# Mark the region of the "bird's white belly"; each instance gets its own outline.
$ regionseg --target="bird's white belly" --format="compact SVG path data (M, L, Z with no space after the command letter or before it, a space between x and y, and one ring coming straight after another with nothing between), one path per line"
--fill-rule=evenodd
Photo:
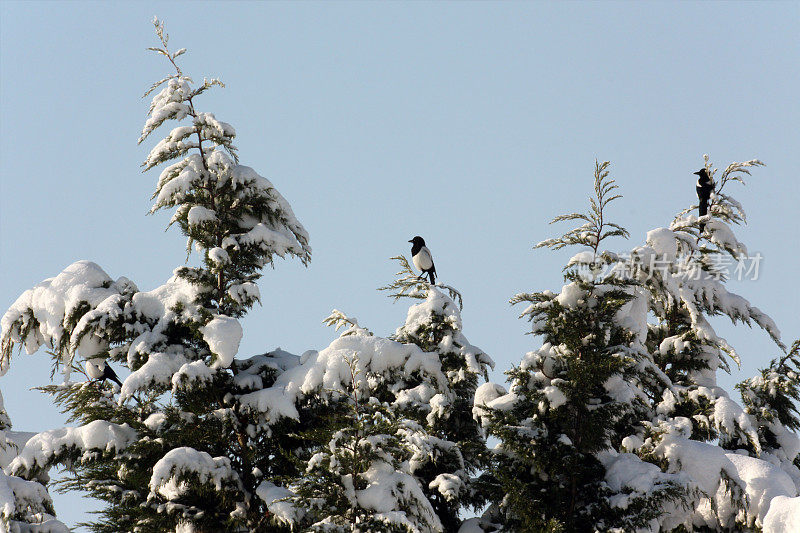
M414 265L418 270L423 271L430 269L432 267L433 263L431 255L427 248L424 248L411 258L414 264Z
M103 371L96 365L87 361L85 367L86 372L90 379L100 379L103 375Z

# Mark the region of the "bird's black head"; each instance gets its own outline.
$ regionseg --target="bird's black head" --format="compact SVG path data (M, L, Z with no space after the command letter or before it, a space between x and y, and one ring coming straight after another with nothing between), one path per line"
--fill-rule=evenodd
M414 245L425 246L425 242L423 238L419 236L415 236L413 239L408 241Z
M708 176L707 170L708 169L704 168L698 171L693 173L693 174L698 175L702 180L702 178L706 178L707 180Z

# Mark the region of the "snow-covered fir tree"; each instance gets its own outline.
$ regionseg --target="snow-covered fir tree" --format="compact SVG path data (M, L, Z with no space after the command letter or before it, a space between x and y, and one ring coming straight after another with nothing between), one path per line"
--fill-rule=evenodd
M286 417L299 420L305 429L299 432L304 443L297 455L301 462L300 475L283 479L280 486L265 486L265 497L272 511L295 529L346 531L457 531L461 525L461 512L485 499L471 481L485 463L486 447L480 430L470 411L479 376L484 376L492 360L468 342L461 331L460 311L453 298L461 298L452 288L449 296L419 280L405 263L399 279L390 286L396 296L406 295L423 300L410 308L406 322L391 338L377 337L337 310L325 322L346 329L342 335L321 352L311 351L303 355L299 365L280 375L271 389L252 394L255 409L274 421Z
M0 394L0 530L16 533L66 533L70 530L61 522L55 519L51 498L44 484L5 473L26 443L34 435L30 433L13 431L11 421L5 409L2 394Z
M765 458L765 438L774 446L779 443L765 432L766 418L758 420L753 416L760 412L767 418L769 409L761 410L756 404L764 386L756 379L743 384L747 411L716 382L718 370L729 371L729 361L739 362L739 355L711 326L709 318L726 315L733 323L756 324L768 333L781 349L780 334L773 320L742 297L728 291L725 285L727 273L720 266L734 264L741 268L747 259L747 249L736 237L731 226L746 221L743 206L729 195L725 185L743 181L742 176L750 174L750 169L762 165L757 159L742 163L730 163L715 183L708 215L699 218L692 214L693 206L681 212L667 228L658 228L648 233L646 245L633 249L629 266L632 274L647 289L648 299L647 309L654 318L648 325L647 347L658 367L669 377L668 386L654 396L655 417L646 423L644 432L631 435L622 440L626 449L660 465L667 471L684 474L696 489L691 513L667 514L660 519L665 530L680 522L690 531L744 531L762 527L768 505L750 479L753 471L769 467L755 458ZM770 470L770 476L783 479L790 492L796 491L788 476L796 478L796 468L792 463L798 452L797 436L788 431L792 419L783 406L782 413L789 426L776 422L772 427L781 435L779 452L772 446L768 462L780 464L786 472ZM766 372L774 383L781 383L788 392L797 378L791 374L788 357ZM790 397L777 393L773 400L780 404ZM706 169L711 177L716 174L706 155Z
M415 276L403 257L399 278L387 287L395 298L413 298L404 324L388 337L376 336L337 310L325 322L346 330L326 348L296 356L280 350L237 359L242 330L238 320L260 299L257 283L263 268L282 256L310 262L309 236L275 186L238 160L233 127L198 109L202 93L223 83L213 78L197 84L179 68L183 49L172 52L162 23L154 21L159 44L150 49L164 58L172 72L146 91L152 98L140 144L171 120L177 125L150 150L143 164L145 172L161 166L151 211L167 210L199 260L178 268L162 286L143 292L127 277L112 278L95 263L80 260L22 294L0 320L0 375L8 371L15 348L31 354L44 347L65 382L43 387L75 425L34 434L13 431L0 395L0 531L62 533L69 529L55 517L49 489L83 490L107 504L86 527L95 532L414 532L737 532L788 533L800 530L800 340L787 349L773 320L727 287L726 264L744 272L751 257L732 229L746 221L744 210L728 190L762 162L731 163L719 175L705 157L713 185L708 214L698 218L689 207L669 224L646 233L645 243L622 255L604 249L610 237L629 237L625 229L608 221L608 206L619 197L607 163L597 164L589 212L560 216L555 221L579 221L579 227L536 246L557 249L574 245L584 248L567 262L562 290L517 295L511 302L528 304L523 314L543 343L508 372L509 389L494 383L479 384L494 363L463 334L460 293L443 284L433 286ZM715 316L758 327L775 341L779 354L755 376L738 384L741 402L718 384L717 373L739 363L739 355L710 325ZM95 357L121 371L123 385L74 378ZM53 467L65 467L68 477L53 485L48 474ZM483 516L463 521L465 514L488 503ZM498 444L487 450L487 437Z
M752 454L760 452L759 456L767 461L780 465L783 470L792 477L795 484L800 486L800 441L795 433L800 429L800 414L798 410L800 395L800 340L796 340L788 353L771 361L758 375L743 381L736 386L741 394L746 413L750 416L757 429L758 440L749 450Z
M44 344L52 351L55 366L64 369L65 384L44 387L79 426L48 431L31 438L8 467L14 475L46 482L49 468L65 464L71 473L65 487L85 490L108 505L88 527L97 532L232 531L272 531L279 527L257 492L266 479L294 473L292 432L279 424L267 425L241 399L272 384L282 371L298 363L297 357L279 351L242 360L235 359L242 333L238 319L260 298L256 283L263 267L278 257L293 256L305 264L310 260L309 237L288 204L269 181L237 161L233 127L196 108L199 95L222 82L207 79L197 87L176 62L185 49L170 52L162 22L154 21L160 45L151 49L166 58L174 72L151 86L148 94L156 90L140 142L169 120L189 122L172 129L150 152L143 164L145 171L165 163L154 196L153 210L174 209L172 219L201 257L201 265L178 267L168 282L152 291L141 291L127 278L112 279L95 263L80 261L21 295L2 318L2 370L7 370L14 346L24 347L31 354ZM119 391L101 383L69 381L72 371L81 371L82 359L99 357L130 372Z
M405 323L398 329L393 337L396 341L418 345L423 351L437 353L448 381L448 390L439 393L430 399L431 413L419 413L415 418L432 434L457 446L459 454L442 455L415 473L423 486L446 531L456 531L460 525L460 515L465 509L485 503L485 497L476 486L477 477L487 466L488 451L479 425L471 413L476 390L480 380L488 381L488 370L494 367L493 360L480 349L469 342L462 331L461 306L461 295L451 287L442 285L432 286L416 276L403 256L392 258L399 262L401 269L396 280L382 290L390 290L390 296L396 299L405 298L422 300L409 308Z
M271 388L255 392L242 399L261 415L266 424L276 424L285 419L298 420L301 426L296 432L303 442L294 455L301 466L296 474L262 486L260 494L275 517L297 530L440 532L443 527L415 474L437 459L449 455L461 457L457 446L428 433L414 418L413 413L431 413L430 399L448 386L437 354L424 352L418 347L374 335L340 312L334 311L327 323L348 328L323 351L308 351L302 356L298 365L282 373Z
M543 346L525 356L519 366L509 371L510 391L491 383L479 388L474 410L490 435L498 439L492 468L494 505L484 515L484 527L515 531L658 531L658 518L665 509L680 508L690 496L680 475L663 473L659 468L622 449L621 437L638 430L651 414L650 396L663 387L667 377L656 367L645 348L646 299L639 283L626 277L621 257L599 248L608 237L627 236L627 230L608 221L608 205L617 198L615 181L608 179L608 162L596 165L594 179L595 197L590 199L590 211L557 217L553 222L579 220L583 224L560 237L546 240L536 246L558 249L572 244L587 248L573 257L565 268L565 284L558 294L549 291L517 295L511 302L530 304L521 315L533 323L532 333L543 336Z
M410 533L442 531L442 526L417 479L413 473L443 449L416 421L402 417L403 408L413 405L418 408L421 401L400 388L403 378L419 381L418 392L442 377L433 357L378 338L341 313L335 312L327 321L338 327L347 326L341 337L315 358L310 371L322 361L326 361L326 372L338 370L339 384L323 377L321 386L313 387L306 396L305 402L327 413L325 424L310 428L305 432L310 441L319 443L312 449L313 455L304 461L304 473L291 484L294 506L298 510L294 524L298 529L314 531L368 532L377 531ZM303 383L309 384L307 372Z
M760 374L737 384L747 413L757 428L759 440L756 450L749 449L751 471L757 475L747 475L749 500L753 509L750 514L755 518L754 522L766 533L788 532L800 529L800 449L798 403L800 396L800 340L793 342L790 352L771 361L768 367L761 370ZM754 455L761 461L753 460Z

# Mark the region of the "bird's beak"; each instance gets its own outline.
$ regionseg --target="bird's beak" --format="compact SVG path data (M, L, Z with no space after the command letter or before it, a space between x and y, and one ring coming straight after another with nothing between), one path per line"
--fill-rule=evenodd
M696 172L695 172L692 174L698 175L698 176L702 174L703 171L701 170Z
M410 243L414 242L413 241L413 238L412 240L407 241Z

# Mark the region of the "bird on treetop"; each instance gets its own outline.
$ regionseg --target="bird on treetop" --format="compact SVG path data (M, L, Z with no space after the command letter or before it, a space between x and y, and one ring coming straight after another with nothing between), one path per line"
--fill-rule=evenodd
M712 180L708 173L707 169L704 168L694 173L694 174L699 176L696 187L699 203L699 216L701 217L708 214L708 208L711 194L715 188ZM705 226L705 222L700 222L700 232L703 233Z
M424 239L420 236L416 236L407 242L412 243L411 255L412 253L412 261L415 267L421 271L420 279L427 273L429 275L430 283L431 285L435 285L435 277L436 271L430 250L426 247Z
M100 380L102 384L107 378L117 383L122 388L122 384L114 370L108 365L106 359L102 358L93 358L87 360L85 364L86 375L93 381Z

